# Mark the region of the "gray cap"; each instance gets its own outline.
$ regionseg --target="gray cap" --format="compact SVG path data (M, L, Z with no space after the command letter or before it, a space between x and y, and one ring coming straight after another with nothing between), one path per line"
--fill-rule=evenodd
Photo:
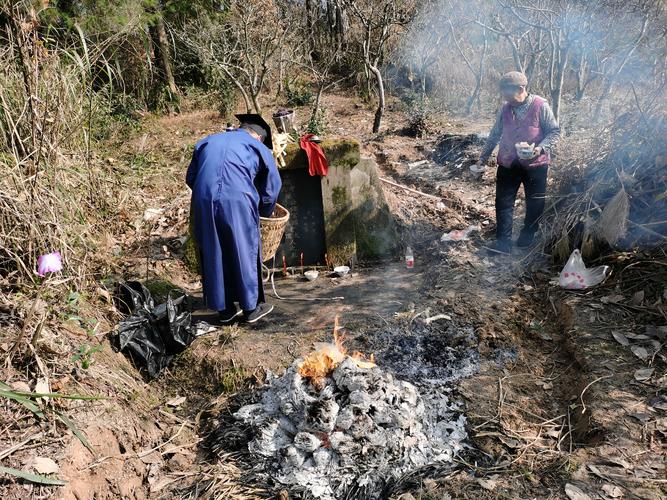
M512 71L507 73L502 76L499 83L500 87L509 86L527 86L528 82L526 75L524 73L517 71Z

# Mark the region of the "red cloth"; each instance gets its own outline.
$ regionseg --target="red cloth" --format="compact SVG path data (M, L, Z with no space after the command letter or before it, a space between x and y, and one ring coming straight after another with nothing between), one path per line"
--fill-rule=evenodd
M323 176L327 176L328 172L328 162L321 147L318 143L312 142L309 139L315 135L313 134L305 134L300 139L300 146L307 154L309 165L309 173L312 177L316 175Z

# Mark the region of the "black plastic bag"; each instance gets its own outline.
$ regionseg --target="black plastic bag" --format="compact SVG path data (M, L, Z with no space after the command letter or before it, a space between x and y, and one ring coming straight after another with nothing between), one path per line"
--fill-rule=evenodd
M150 312L154 307L154 301L150 291L141 283L136 281L123 282L118 284L114 298L116 308L123 314L134 314L140 309L144 309Z
M168 295L166 303L153 307L153 299L148 290L138 282L128 282L118 286L119 301L133 308L132 315L121 321L114 339L117 348L131 359L137 368L144 371L150 379L158 376L168 365L176 354L183 352L193 341L197 330L191 319L191 310L188 298L185 294L172 292Z

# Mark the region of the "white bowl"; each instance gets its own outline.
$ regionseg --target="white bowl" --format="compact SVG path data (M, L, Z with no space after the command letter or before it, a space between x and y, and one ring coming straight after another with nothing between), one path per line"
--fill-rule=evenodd
M344 277L345 276L350 272L350 268L347 266L338 266L333 269L334 273L340 277Z
M304 274L305 278L309 281L313 281L317 279L319 276L319 272L316 270L309 270L311 271L306 271Z

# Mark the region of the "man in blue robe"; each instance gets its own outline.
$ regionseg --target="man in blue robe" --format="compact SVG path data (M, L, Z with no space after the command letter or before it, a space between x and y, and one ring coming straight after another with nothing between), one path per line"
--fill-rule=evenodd
M210 135L197 143L186 176L186 182L192 191L192 208L194 220L194 233L199 247L204 298L207 308L219 311L220 322L229 323L242 314L247 322L254 323L271 312L274 306L266 303L261 278L261 246L259 216L270 217L273 212L282 184L272 152L271 129L260 115L237 115L242 124L239 129Z

